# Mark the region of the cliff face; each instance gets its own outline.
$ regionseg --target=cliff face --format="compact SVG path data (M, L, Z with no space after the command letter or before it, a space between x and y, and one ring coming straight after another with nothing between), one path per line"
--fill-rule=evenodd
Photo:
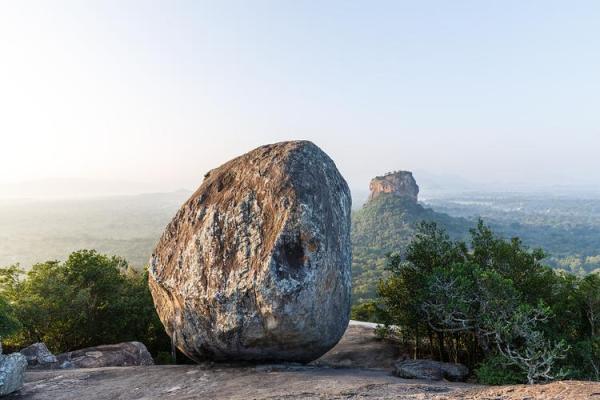
M407 198L417 202L418 198L419 188L411 172L407 171L397 171L388 173L383 176L379 176L372 179L369 186L371 192L369 197L369 201L373 200L383 193L390 193L400 197Z

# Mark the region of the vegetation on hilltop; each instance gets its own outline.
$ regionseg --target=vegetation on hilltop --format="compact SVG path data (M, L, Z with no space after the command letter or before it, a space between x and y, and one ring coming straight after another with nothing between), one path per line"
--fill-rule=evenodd
M507 238L518 237L530 247L542 247L549 254L546 263L551 267L582 275L589 273L600 272L600 200L596 198L577 198L552 195L495 194L470 194L464 196L434 199L429 202L436 210L471 220L482 217L499 234Z
M446 228L453 238L464 238L472 224L465 219L451 217L445 214L435 212L410 199L389 194L381 194L376 198L366 203L361 209L354 212L352 219L352 235L353 257L352 269L353 275L353 303L359 303L375 297L377 284L380 279L386 276L386 255L393 251L402 251L407 247L414 236L417 224L424 220L434 222Z
M480 382L491 384L526 382L531 383L567 377L571 378L600 380L600 275L594 274L582 278L568 273L557 272L542 264L545 254L540 250L530 250L518 239L502 240L480 221L476 229L471 230L469 241L452 241L446 231L433 223L421 223L414 238L402 253L393 253L387 257L388 276L379 282L377 301L354 306L353 314L385 323L384 334L393 334L412 347L414 357L432 357L445 361L462 362L475 369Z
M377 280L383 274L386 252L402 250L413 236L415 225L422 220L434 221L447 229L452 238L460 239L465 238L480 216L500 235L507 238L520 237L529 247L542 247L550 254L545 261L549 266L582 275L600 269L600 200L528 195L509 195L487 196L473 194L457 198L440 198L428 200L426 208L397 197L390 199L383 195L353 213L354 239L355 301L374 297ZM130 266L140 269L145 265L162 231L181 205L189 196L191 192L180 191L169 193L71 200L37 201L0 201L0 265L20 264L25 270L37 263L55 259L64 260L71 252L84 248L93 248L102 253L120 255L128 261ZM387 206L378 211L378 202Z

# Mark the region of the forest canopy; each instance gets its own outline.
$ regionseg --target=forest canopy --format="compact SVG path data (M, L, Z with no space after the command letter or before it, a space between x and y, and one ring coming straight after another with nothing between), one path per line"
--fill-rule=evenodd
M72 253L65 262L51 261L35 264L27 273L15 265L0 269L0 311L1 335L4 344L16 350L36 342L44 342L55 354L91 346L135 340L143 342L154 356L161 351L169 351L170 341L156 313L147 282L147 272L131 269L123 258L100 254L93 250L80 250Z

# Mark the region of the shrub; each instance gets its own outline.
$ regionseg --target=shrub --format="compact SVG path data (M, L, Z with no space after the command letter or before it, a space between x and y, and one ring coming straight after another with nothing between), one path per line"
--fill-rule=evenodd
M0 269L0 292L9 302L21 326L17 333L7 338L7 343L13 347L23 347L35 342L44 342L52 352L63 352L91 346L135 340L143 342L152 354L170 347L170 341L156 313L147 282L147 273L131 269L123 259L100 254L93 250L81 250L71 254L65 262L51 261L34 265L26 274L16 266Z
M490 385L521 384L526 382L526 377L524 373L513 366L507 365L505 358L499 355L493 355L484 360L474 371L479 383Z

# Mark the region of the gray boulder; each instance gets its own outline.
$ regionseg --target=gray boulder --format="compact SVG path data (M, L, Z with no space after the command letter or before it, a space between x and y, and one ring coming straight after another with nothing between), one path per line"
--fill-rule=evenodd
M349 321L351 283L351 261L350 228L351 198L348 186L331 159L313 143L305 141L292 141L263 146L230 161L207 174L201 186L180 209L163 234L150 261L149 284L159 316L178 348L193 360L200 361L210 359L220 361L279 361L308 362L317 358L333 347L343 335Z
M461 364L447 363L429 360L406 360L395 363L393 374L399 377L409 379L438 380L447 379L451 381L463 381L467 378L469 371L467 367Z
M30 368L50 368L57 364L57 359L48 349L44 343L39 342L31 345L19 351L24 355Z
M82 349L60 354L56 357L61 368L94 368L103 367L126 366L154 365L154 361L143 343L135 342L127 342L109 345L104 345Z
M21 353L13 353L8 355L0 354L0 397L16 391L23 387L25 371L27 367L27 360Z
M443 374L446 379L450 381L460 382L464 382L467 378L469 374L469 369L465 365L457 363L442 363L442 368Z

